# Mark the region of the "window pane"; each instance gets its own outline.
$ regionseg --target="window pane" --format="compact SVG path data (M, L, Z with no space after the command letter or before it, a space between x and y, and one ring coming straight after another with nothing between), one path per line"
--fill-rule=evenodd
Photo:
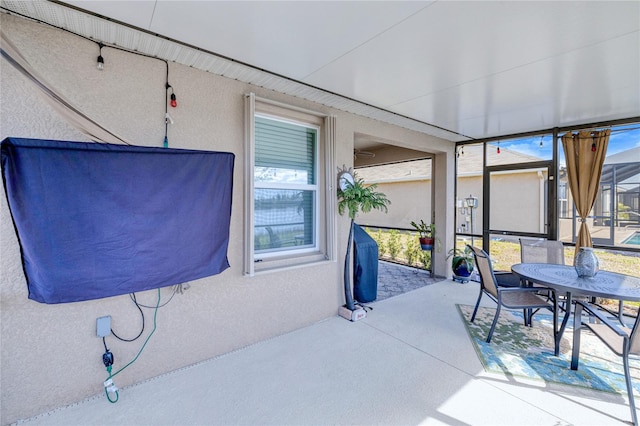
M587 220L594 244L621 247L639 248L640 242L640 172L640 126L636 124L612 127L600 183L594 206ZM571 192L567 183L566 163L562 144L559 142L559 191L558 195L559 207L559 237L562 241L575 242L579 226Z
M315 226L315 191L268 189L255 189L255 217L254 221L255 231L255 253L263 252L299 249L314 246Z
M457 233L466 234L482 235L483 213L483 143L460 146L457 149L457 182L456 211L456 227Z
M310 184L315 184L315 166L317 129L300 125L270 119L263 117L255 116L255 182Z
M547 232L546 226L547 212L548 180L547 167L527 169L523 168L513 171L499 171L490 173L490 206L489 229L497 231L503 231L537 233L543 234Z
M487 145L487 165L491 166L522 163L543 161L552 159L553 151L553 135L545 135L543 136L532 136L524 138L514 139L507 139L489 143Z

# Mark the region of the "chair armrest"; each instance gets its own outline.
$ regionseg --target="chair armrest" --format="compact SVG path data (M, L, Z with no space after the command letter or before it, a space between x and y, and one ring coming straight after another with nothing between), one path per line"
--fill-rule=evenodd
M514 291L519 292L537 292L549 290L550 291L555 292L555 290L551 288L545 287L500 287L499 290L501 292L510 292Z
M587 311L594 316L613 331L617 334L622 337L628 337L628 334L623 331L613 322L607 317L603 314L601 310L597 309L590 303L576 300L575 303L581 305L583 309Z

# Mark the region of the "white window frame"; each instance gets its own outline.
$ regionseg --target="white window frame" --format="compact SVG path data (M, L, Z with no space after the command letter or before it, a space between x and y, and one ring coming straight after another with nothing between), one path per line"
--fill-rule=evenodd
M336 168L334 159L335 145L335 117L309 110L258 97L253 92L245 95L245 165L244 218L244 274L250 276L257 273L307 265L323 261L334 260L336 251L335 242L336 203L335 177L333 172ZM316 234L314 247L306 247L296 250L289 249L280 251L264 252L256 255L254 243L254 206L256 183L254 179L255 161L255 115L275 120L317 128L318 132L316 153L315 182L316 195L315 204L315 224ZM310 185L295 185L259 183L258 188L276 187L280 189L308 189Z

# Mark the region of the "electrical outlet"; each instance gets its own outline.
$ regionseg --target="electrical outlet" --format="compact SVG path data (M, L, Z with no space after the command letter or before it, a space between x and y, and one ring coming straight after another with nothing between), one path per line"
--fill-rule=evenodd
M111 334L111 317L109 316L104 316L102 317L98 317L96 321L97 338L98 337L105 337Z

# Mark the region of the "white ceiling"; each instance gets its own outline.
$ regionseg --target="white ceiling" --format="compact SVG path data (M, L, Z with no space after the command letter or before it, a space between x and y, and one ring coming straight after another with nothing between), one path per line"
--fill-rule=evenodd
M354 100L365 103L363 114L455 141L490 137L640 116L640 1L307 1L288 2L256 1L137 1L69 1L65 3L248 65L294 80L296 95L340 107L330 94L318 95L320 89L349 98L343 101L345 111L350 109ZM128 37L116 36L101 25L55 21L57 26L81 28L76 31L108 43L124 45ZM41 18L55 14L46 8L29 6L23 2L2 0L3 7ZM154 54L194 66L180 49L191 49L174 45L168 52L158 48ZM136 32L130 28L118 28L120 32ZM302 90L299 82L314 87ZM51 10L60 4L46 3ZM73 11L65 10L65 18Z

